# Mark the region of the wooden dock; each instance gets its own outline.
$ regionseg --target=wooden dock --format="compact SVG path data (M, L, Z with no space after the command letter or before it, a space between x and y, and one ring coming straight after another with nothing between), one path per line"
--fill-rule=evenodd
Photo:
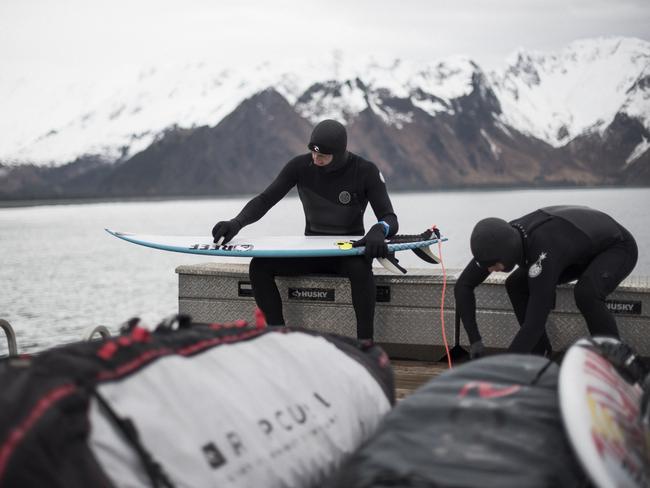
M406 360L390 360L394 371L395 379L396 397L399 401L410 394L419 387L433 378L446 371L448 367L447 363Z

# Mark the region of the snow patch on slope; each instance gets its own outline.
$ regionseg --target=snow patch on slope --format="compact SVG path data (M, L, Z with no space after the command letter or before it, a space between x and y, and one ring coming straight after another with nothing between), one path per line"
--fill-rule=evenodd
M642 156L650 147L650 141L643 137L641 142L637 145L629 156L626 160L626 166L632 163Z
M558 53L529 53L519 51L509 59L508 67L502 73L494 73L491 78L492 84L503 110L501 121L525 133L546 141L557 147L564 145L577 136L587 132L602 131L610 124L618 112L625 111L630 115L642 118L646 124L650 121L648 90L640 88L635 96L644 100L644 104L638 104L636 99L631 98L629 91L635 84L640 76L650 65L650 43L636 39L614 38L601 38L574 42Z

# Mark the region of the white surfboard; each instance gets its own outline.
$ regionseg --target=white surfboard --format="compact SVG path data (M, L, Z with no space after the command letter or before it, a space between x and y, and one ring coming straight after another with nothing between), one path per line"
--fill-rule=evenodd
M238 236L225 244L215 244L211 236L177 236L138 234L122 232L105 229L111 235L132 243L160 250L184 253L214 256L249 257L317 257L362 255L365 251L365 247L352 247L353 242L364 236L282 236L254 237ZM439 239L429 233L419 235L395 236L387 241L389 253L412 250L425 261L435 264L441 261L431 250L429 246L448 239L443 237ZM392 271L396 271L392 261L379 259L381 263ZM396 272L406 272L400 269Z
M568 350L562 362L559 381L559 393L560 407L567 434L579 460L589 477L598 488L638 488L650 486L650 432L639 416L642 391L638 384L631 385L622 378L611 363L597 352L588 339L581 339ZM596 338L596 341L618 341L614 339Z

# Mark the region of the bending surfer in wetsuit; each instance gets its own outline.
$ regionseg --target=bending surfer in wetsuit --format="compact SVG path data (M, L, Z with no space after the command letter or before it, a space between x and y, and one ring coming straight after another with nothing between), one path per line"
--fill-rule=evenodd
M555 288L559 284L577 280L574 291L576 305L584 317L590 334L618 338L618 331L614 317L605 305L605 299L633 269L637 261L638 253L636 242L628 231L607 214L587 207L577 206L554 206L540 209L510 222L495 218L487 218L477 223L472 233L470 245L474 259L464 269L455 286L455 301L470 341L470 355L477 358L483 354L483 344L477 325L474 289L494 271L510 272L514 267L519 266L506 280L506 289L520 327L509 348L509 352L550 354L551 350L545 329L547 317L555 303Z
M333 120L326 120L319 123L312 132L308 146L311 152L297 156L288 162L276 178L262 193L250 200L234 219L217 223L212 230L215 244L223 237L224 243L232 239L243 227L260 219L296 185L305 215L305 235L364 235L354 246L366 246L365 255L340 257L302 258L252 258L249 273L256 303L264 313L270 326L284 326L281 298L274 277L315 273L335 273L350 278L353 305L357 322L357 335L359 339L373 339L373 334L376 291L371 258L388 256L385 238L395 235L398 229L398 221L389 198L384 180L376 165L347 150L347 132L343 125ZM365 234L363 216L369 202L378 220Z

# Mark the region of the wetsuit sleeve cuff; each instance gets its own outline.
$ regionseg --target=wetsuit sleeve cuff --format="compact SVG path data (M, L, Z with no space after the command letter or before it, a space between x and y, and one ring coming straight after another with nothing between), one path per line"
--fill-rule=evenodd
M380 224L383 226L384 232L384 236L387 237L390 231L390 227L389 224L384 221L379 221L378 224Z

